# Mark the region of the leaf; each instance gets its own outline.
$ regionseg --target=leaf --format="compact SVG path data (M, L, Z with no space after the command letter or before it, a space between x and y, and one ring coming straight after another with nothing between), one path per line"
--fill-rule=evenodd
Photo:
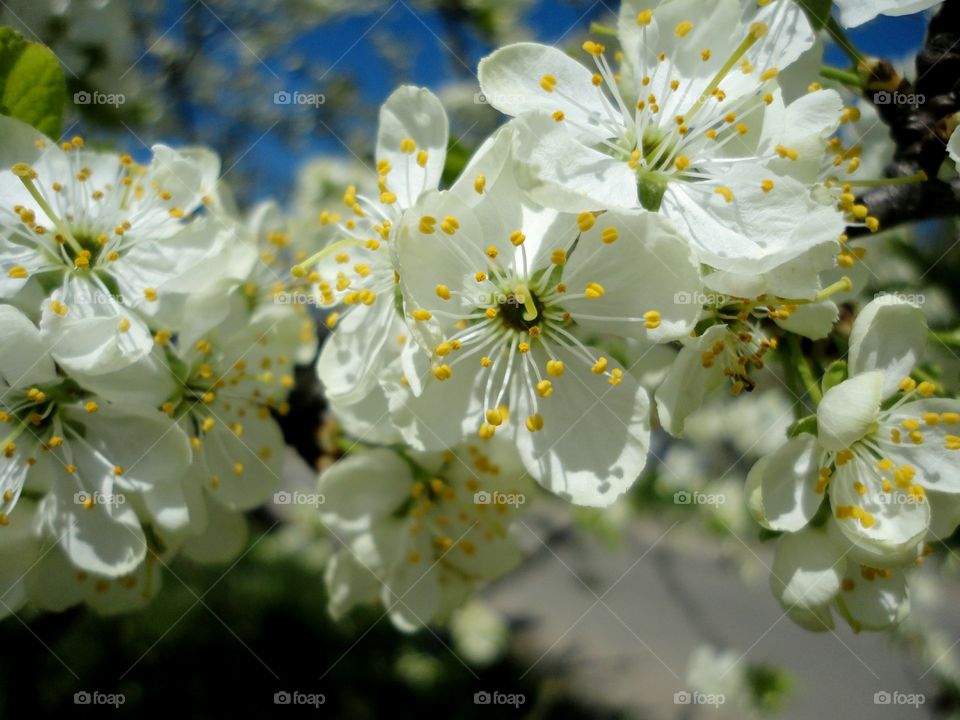
M810 415L796 421L789 429L787 434L789 438L794 438L801 434L810 434L816 436L818 429L816 415Z
M836 360L829 366L823 376L821 383L822 390L824 394L833 387L847 379L848 375L848 369L846 360Z
M0 30L0 113L22 120L52 138L58 137L61 131L63 113L66 96L66 82L59 62L55 55L43 45L27 41L10 27L2 26Z

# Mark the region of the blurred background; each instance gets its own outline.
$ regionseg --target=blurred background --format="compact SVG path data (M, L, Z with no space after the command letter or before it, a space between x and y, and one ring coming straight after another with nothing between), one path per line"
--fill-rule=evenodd
M767 589L771 550L745 512L741 488L748 468L782 439L797 401L775 376L750 406L717 399L690 422L690 442L658 441L650 468L626 501L603 513L545 502L520 527L530 560L457 613L450 627L401 636L378 611L359 612L337 625L327 617L321 570L333 546L312 517L291 517L289 508L269 507L252 517L249 548L233 565L209 568L178 560L164 578L164 589L144 613L105 619L79 607L59 615L23 615L0 623L0 718L79 713L76 692L124 693L123 713L172 709L187 719L274 706L276 692L323 694L320 712L346 718L419 717L425 713L457 718L507 716L538 718L851 717L948 717L960 708L956 646L960 637L957 567L952 541L939 548L915 581L912 617L894 637L854 635L845 627L815 636L792 625ZM0 21L51 47L64 65L71 97L64 133L146 157L154 142L208 145L223 158L222 175L242 208L267 197L302 215L317 213L371 167L378 106L401 82L428 86L441 97L451 117L449 178L502 119L481 97L475 75L478 60L501 44L528 39L576 49L594 22L613 24L617 4L580 0L2 0ZM932 276L922 277L938 246L918 246L907 231L884 233L871 251L884 271L869 281L871 292L924 284L931 321L956 316L956 261L943 262ZM849 35L862 52L884 56L904 68L924 39L924 15L880 19ZM313 488L317 456L308 440L288 457L288 488ZM309 436L322 406L305 396L291 415ZM875 692L922 693L920 707L875 705ZM946 337L935 359L957 383L956 338ZM652 384L672 357L654 354L636 373ZM477 692L515 694L516 707L477 704ZM690 704L693 692L723 694L721 706ZM708 493L711 503L684 503L676 493ZM825 62L843 66L842 54L828 43Z

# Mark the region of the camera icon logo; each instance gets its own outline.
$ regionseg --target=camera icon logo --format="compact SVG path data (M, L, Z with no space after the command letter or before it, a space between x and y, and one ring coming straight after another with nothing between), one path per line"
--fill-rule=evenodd
M276 91L273 96L273 100L274 104L281 105L288 105L291 103L292 97L290 93L286 91Z
M492 703L492 697L490 693L486 691L479 691L474 694L474 705L487 705Z
M879 691L874 694L874 704L879 705L887 705L891 704L892 697L890 692L886 691Z
M279 491L274 494L273 498L273 502L278 505L288 505L292 503L293 497L291 493L286 491Z
M74 494L74 503L78 505L82 505L86 507L90 506L94 503L94 499L92 495L85 491L79 491Z
M490 104L485 94L480 92L474 94L474 104L481 105L485 105Z
M684 490L680 490L675 493L673 497L674 503L682 505L687 505L691 504L692 500L692 496L690 492Z
M279 705L289 705L292 701L292 697L290 693L286 691L280 691L274 694L274 704Z
M479 491L475 493L473 498L474 504L485 505L489 505L492 501L492 497L490 492L486 491Z
M74 694L74 704L81 705L87 705L91 704L92 700L91 692L83 691L79 691Z
M875 104L880 105L887 105L891 104L892 100L892 94L885 90L882 90L874 93L873 100Z
M691 293L685 291L681 291L674 294L674 303L677 305L688 305L693 304L693 297Z
M687 705L691 703L691 694L687 691L679 691L674 694L673 698L674 704L683 705Z
M92 99L91 93L85 90L81 90L74 93L73 99L75 104L82 105L88 105L91 103Z

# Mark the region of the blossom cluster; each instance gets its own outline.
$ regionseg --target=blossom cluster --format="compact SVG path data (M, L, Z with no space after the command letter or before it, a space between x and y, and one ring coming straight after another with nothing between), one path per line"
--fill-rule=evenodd
M615 28L602 28L574 54L530 41L506 45L482 60L477 69L482 99L508 118L452 173L449 120L441 99L425 88L400 86L380 109L374 169L317 165L289 211L265 202L243 216L236 210L211 151L154 146L150 159L88 149L80 137L56 144L18 120L0 117L0 569L7 582L0 615L28 602L48 610L86 602L108 613L136 607L155 593L162 567L178 552L204 562L236 555L246 533L243 512L264 504L280 486L285 445L280 428L297 365L314 365L338 439L319 478L319 519L339 544L324 571L329 610L338 619L360 603L377 602L404 632L447 619L479 587L522 562L524 513L537 498L608 509L648 470L655 431L680 439L694 435L695 417L717 394L747 406L758 388L789 385L799 414L786 436L770 446L765 429L728 413L723 432L760 458L733 496L776 543L770 586L790 617L811 630L833 628L834 610L857 630L893 628L908 612L907 573L960 524L960 402L922 367L928 321L915 302L895 296L864 300L867 242L885 232L858 190L887 181L860 139L877 124L875 111L816 76L824 48L804 8L790 0L622 0ZM878 14L920 10L931 2L838 2L841 24L855 26ZM819 379L802 349L820 341L832 361ZM960 156L955 134L942 172L953 173ZM841 309L861 307L852 325Z
M822 50L802 8L788 1L732 0L713 2L624 0L614 31L617 50L588 39L580 60L553 47L527 42L505 46L480 62L478 73L484 100L510 118L481 146L457 178L439 190L448 140L448 119L439 100L425 88L401 87L383 104L377 141L376 178L345 190L341 205L320 215L334 229L325 247L293 268L294 277L313 285L330 333L316 367L332 409L356 447L320 479L323 486L354 489L349 498L335 490L322 516L343 544L326 576L334 613L378 594L397 625L406 629L446 616L463 580L491 578L458 573L457 533L485 527L468 512L447 532L451 511L436 506L461 495L456 481L412 458L449 452L448 466L482 479L463 449L509 448L517 467L506 481L530 477L553 494L576 505L606 507L619 500L643 472L650 452L652 417L676 438L711 393L724 388L735 398L751 393L786 339L826 339L839 319L838 299L850 298L864 250L846 234L852 226L869 236L882 228L856 194L868 168L852 128L861 120L861 108L802 71ZM907 610L904 571L926 553L925 539L950 535L960 518L952 510L960 438L952 431L960 405L932 383L911 378L928 330L922 312L913 304L879 299L863 309L849 339L849 377L827 390L813 416L797 423L788 442L757 462L744 491L754 519L780 537L770 583L792 618L813 629L832 627L832 605L856 628L891 628ZM646 357L666 347L670 359L654 383L643 372ZM405 522L421 547L395 537ZM443 512L439 527L425 519Z
M180 550L200 560L224 560L241 550L247 529L241 512L264 503L279 485L284 443L276 418L286 412L285 395L293 383L292 366L314 343L312 325L302 309L277 304L273 297L283 290L280 251L291 243L281 223L265 206L246 221L232 216L218 192L219 160L207 150L155 146L146 164L118 153L89 150L80 136L57 145L18 120L0 117L5 169L0 174L0 319L0 488L0 524L3 535L4 614L29 601L40 608L59 609L84 601L107 613L137 607L156 592L162 566Z

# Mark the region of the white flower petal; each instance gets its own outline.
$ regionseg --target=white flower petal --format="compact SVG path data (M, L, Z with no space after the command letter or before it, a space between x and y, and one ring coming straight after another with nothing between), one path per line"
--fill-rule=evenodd
M427 89L408 86L402 86L392 93L380 110L376 157L378 162L387 160L393 168L386 177L388 189L396 194L401 208L411 207L422 193L436 189L439 185L445 163L448 137L448 121L446 113L438 98ZM405 154L401 149L401 141L409 138L415 142L415 151ZM428 154L422 167L417 160L417 154L422 151Z
M942 0L834 0L840 11L840 21L843 26L849 28L857 27L866 23L881 14L889 16L900 16L920 12L939 4Z
M558 349L555 355L564 362L565 372L560 378L553 378L554 392L532 409L528 392L515 386L512 396L511 423L515 424L518 451L528 472L542 485L554 493L578 505L605 507L611 505L633 484L646 464L650 438L649 400L646 393L628 373L623 375L621 384L612 387L604 376L594 374L583 358L566 349ZM525 417L539 411L544 423L542 431L531 432L524 427Z
M828 299L811 303L798 305L790 314L787 319L775 319L776 324L788 331L815 340L819 340L828 336L839 316L839 310L836 304Z
M516 116L532 112L543 112L549 116L558 110L583 129L569 129L568 137L583 139L590 142L612 136L610 117L620 117L602 91L592 83L593 72L555 47L534 43L523 42L502 47L479 63L478 74L482 92L488 103L507 115ZM549 93L541 84L543 76L551 76L556 79L555 90Z
M347 550L337 551L328 561L324 571L324 581L328 597L327 609L334 621L341 621L353 607L360 604L375 603L379 597L381 582L372 571L359 563L354 555Z
M762 181L770 178L771 172L757 165L741 165L716 178L715 183L670 182L663 199L662 212L689 236L692 245L702 262L718 269L745 274L767 272L825 243L835 242L846 226L840 212L816 201L803 183L788 177L777 177L772 191L763 192ZM714 190L720 185L726 186L732 193L732 200L728 201ZM804 217L804 224L796 223L798 217Z
M816 513L823 499L816 491L819 466L818 451L815 440L806 434L790 440L776 451L757 462L749 473L745 492L754 518L767 529L778 531L795 532L806 526Z
M48 350L48 343L44 341L38 328L20 311L9 305L0 305L0 381L10 387L23 387L55 381L56 371Z
M930 513L929 503L923 500L917 501L903 489L893 486L890 492L883 492L879 472L875 466L857 458L837 467L829 486L831 505L837 524L850 541L859 546L881 553L897 553L902 550L915 547L924 536L929 525ZM859 508L869 514L871 520L866 522L854 516L838 517L843 508Z
M666 221L654 213L642 212L627 214L608 211L600 216L590 230L581 234L575 251L570 255L564 268L563 280L571 293L579 292L593 281L604 287L604 296L595 299L581 298L565 302L564 306L585 330L631 338L663 342L687 336L695 325L700 309L696 304L684 301L700 289L699 266L686 243ZM645 328L644 316L649 310L659 313L659 327L652 329ZM602 240L613 231L618 238L610 244Z
M909 374L919 361L926 346L927 326L923 312L916 306L891 296L881 296L865 306L854 321L849 344L850 371L852 375L879 369L885 373L882 397L888 397L895 392L900 381Z
M686 418L701 406L706 395L724 383L723 367L719 362L708 368L703 367L702 360L703 353L710 349L715 343L726 338L727 330L725 325L714 325L698 338L685 344L655 394L659 419L665 430L675 436L681 436Z
M337 534L351 534L368 531L399 508L410 496L413 483L413 478L410 467L396 452L376 448L354 455L346 456L324 471L320 476L319 489L325 499L320 512L321 520Z
M877 419L884 388L884 373L880 371L870 371L855 376L835 386L826 392L817 410L819 443L827 450L837 451L847 448L865 436Z
M832 628L833 623L827 608L840 590L841 578L845 565L840 549L824 531L812 527L796 533L784 534L777 543L770 581L772 591L793 619L811 631L819 631Z
M546 207L552 207L568 212L577 212L601 209L631 209L639 206L636 175L625 159L616 159L576 140L563 122L556 122L549 114L531 113L517 120L518 135L515 170L518 182L533 200Z
M249 533L246 519L242 513L230 509L217 502L206 501L206 522L202 532L188 538L182 547L183 555L196 562L207 563L226 563L240 555L247 543Z
M882 577L884 573L873 575L869 580L859 571L860 566L850 562L845 579L845 587L838 597L838 601L841 612L856 632L866 629L874 631L892 630L909 612L910 605L905 574L899 571L887 571L889 577Z

